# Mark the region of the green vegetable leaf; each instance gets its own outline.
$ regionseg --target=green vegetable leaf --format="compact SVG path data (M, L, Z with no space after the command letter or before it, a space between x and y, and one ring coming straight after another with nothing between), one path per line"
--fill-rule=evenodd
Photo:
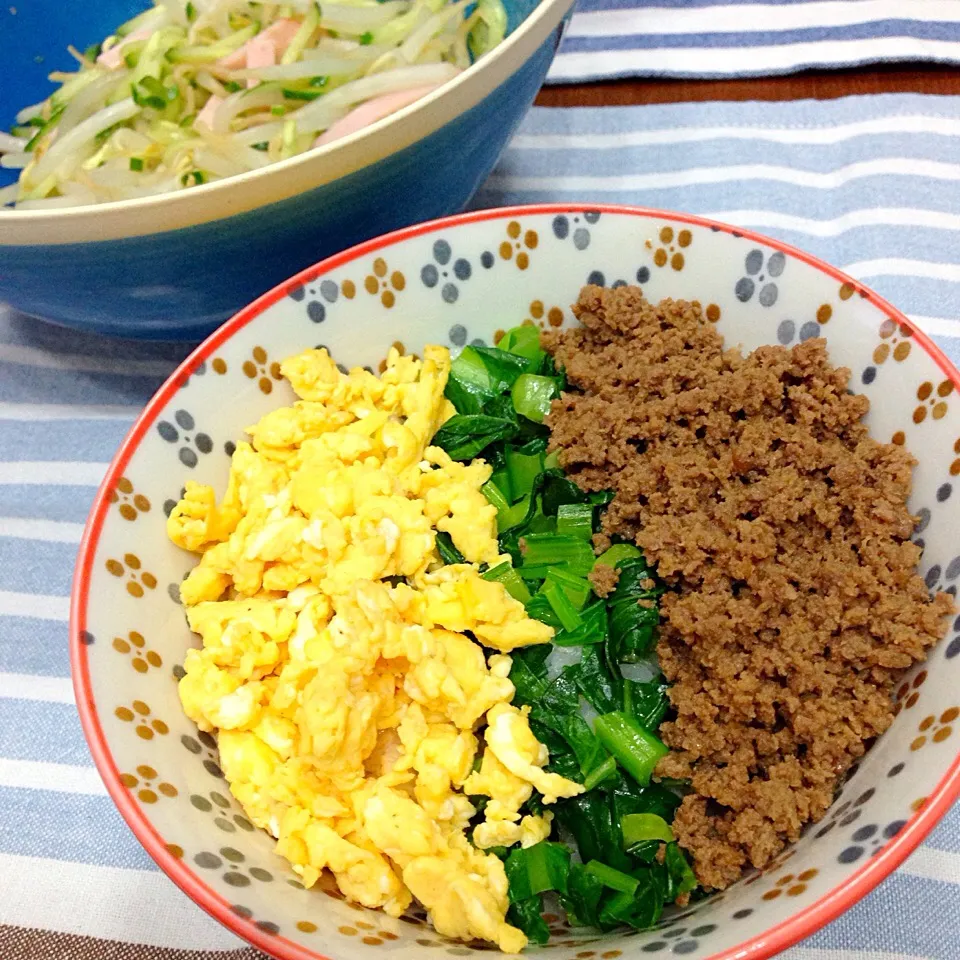
M675 839L669 824L659 815L652 813L635 813L623 817L621 821L621 827L625 849L629 849L637 843L654 840L669 843Z
M560 630L554 635L553 643L557 646L583 646L595 644L602 644L606 638L607 628L607 611L606 604L602 601L595 601L580 612L581 625L573 631Z
M444 564L461 564L466 562L464 557L454 544L450 535L444 532L437 532L435 539L436 547Z
M637 662L652 649L656 641L659 612L657 601L664 589L655 579L652 569L642 557L624 560L618 564L620 573L615 589L607 598L609 613L609 631L607 653L609 663Z
M690 866L684 853L676 843L670 843L666 846L664 863L674 881L676 895L692 892L698 885L697 879Z
M586 871L602 883L606 887L621 892L632 894L639 885L639 880L598 860L591 860L586 865Z
M512 388L512 398L513 406L517 413L536 423L541 423L550 410L552 401L560 395L558 384L555 378L525 373L518 377Z
M507 592L521 603L525 603L531 599L531 595L525 583L518 573L509 562L504 561L482 574L483 579L490 581L502 583Z
M540 346L540 331L534 324L525 324L508 330L497 345L501 349L525 358L528 362L527 372L539 373L545 353Z
M582 503L580 504L562 504L558 507L557 518L557 534L577 537L586 541L591 541L594 532L593 527L594 505Z
M548 891L555 891L563 894L567 893L567 881L570 865L570 850L566 845L545 840L526 848L513 848L505 863L505 869L509 884L509 896L511 903L526 900L535 895Z
M588 503L589 497L574 482L566 477L560 469L545 471L543 483L543 510L546 515L556 516L561 505L565 504Z
M568 891L566 896L561 896L561 903L572 926L599 926L599 902L603 896L604 886L598 878L587 871L583 864L572 864L568 878Z
M517 427L514 421L477 414L458 414L446 421L433 437L432 443L447 452L453 460L468 461L479 455L484 448L494 441L508 439L516 435Z
M509 678L516 688L513 703L518 706L535 704L540 701L548 684L547 673L545 662L551 650L548 644L520 648L512 653L512 664Z
M595 789L575 797L558 801L554 808L557 821L574 835L581 858L585 860L599 860L621 870L631 870L631 862L622 849L622 837L618 822L614 821L610 798L604 790Z
M619 892L604 903L600 912L599 925L602 929L609 929L622 924L626 924L637 929L646 929L654 925L661 917L663 902L661 888L648 873L638 881L635 889L631 892Z
M542 945L547 943L550 935L548 926L541 913L542 909L542 896L536 895L523 900L511 903L508 909L507 916L508 922L521 930L531 942Z
M575 576L557 567L553 567L548 571L544 583L544 587L556 585L564 594L577 611L582 611L586 603L593 595L592 587L588 580L582 577Z
M642 557L642 555L638 548L632 544L626 543L615 543L597 558L597 564L601 564L615 568L625 561Z
M456 359L452 362L445 393L460 413L478 414L487 402L499 397L510 388L527 366L525 359L498 349L479 346L468 346L463 349Z
M524 448L519 448L513 445L507 445L505 452L506 464L514 499L518 499L525 495L531 495L536 484L538 478L543 471L543 453L541 449L528 453L524 452Z
M667 696L668 684L659 680L652 680L644 682L624 680L624 706L626 712L631 714L643 728L651 732L655 732L670 706Z
M581 627L583 622L576 608L572 603L560 585L556 582L548 579L545 583L541 594L546 598L563 629L567 631L573 631Z
M672 821L681 798L658 783L651 783L643 787L621 773L617 777L611 788L611 799L616 821L621 823L626 816L635 813L654 813L660 816L668 823Z
M618 710L622 703L622 682L618 671L616 675L609 671L601 656L598 646L588 646L583 649L580 662L576 668L576 680L580 691L588 702L600 713L608 713Z
M591 572L594 560L594 554L589 544L580 539L549 534L529 534L523 538L520 545L523 561L520 568L521 575L526 579L544 579L551 568L556 567L576 576L584 577Z
M613 757L608 756L587 772L583 782L584 787L589 791L599 784L604 782L616 776L617 771L616 762Z

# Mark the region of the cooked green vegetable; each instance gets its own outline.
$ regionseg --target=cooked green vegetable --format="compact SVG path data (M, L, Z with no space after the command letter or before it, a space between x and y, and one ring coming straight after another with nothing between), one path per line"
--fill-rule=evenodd
M621 821L621 827L625 847L628 849L638 842L653 840L659 840L666 843L675 840L672 831L668 823L659 815L651 813L638 813L624 816Z
M445 564L460 564L466 562L463 556L453 543L452 539L448 533L441 532L436 534L435 542L441 558Z
M507 858L504 865L510 886L510 901L514 902L527 899L536 894L551 891L567 893L567 880L570 864L570 850L563 844L546 841L542 841L530 847L513 849Z
M592 571L595 557L589 544L578 538L545 533L525 535L520 547L523 558L521 573L526 579L542 579L546 577L550 569L559 569L576 576L585 576Z
M509 594L524 604L531 599L529 590L517 571L509 563L504 562L488 570L482 575L484 579L502 583Z
M613 712L598 717L595 724L596 734L602 745L616 758L618 763L643 787L649 783L653 770L657 763L668 751L661 741L640 726L634 718L622 712Z
M452 417L442 425L434 436L432 443L447 452L453 460L469 461L475 458L493 441L513 438L519 431L515 421L498 417L479 414L459 414Z
M555 378L550 377L524 373L514 383L511 394L514 408L517 413L540 424L549 411L553 399L559 396L558 384Z
M510 558L483 573L524 604L528 614L555 628L553 644L513 650L510 677L515 689L513 703L528 709L531 731L549 751L548 770L584 784L585 793L550 805L557 824L571 835L583 863L570 864L570 848L553 840L504 853L511 905L508 917L535 943L545 943L550 933L541 915L543 892L556 892L572 924L610 929L623 924L642 929L656 922L664 906L695 887L696 880L669 827L681 797L651 779L655 765L668 750L655 734L669 707L666 685L653 660L663 585L634 544L616 543L596 558L591 544L611 492L586 493L563 473L554 454L548 453L549 431L540 422L566 381L540 346L537 328L527 325L508 330L496 348L469 346L453 362L446 392L457 411L434 440L457 460L483 456L494 471L482 491L496 508L499 547ZM588 577L600 563L618 569L617 585L605 599L597 596ZM651 680L625 679L620 665L650 660ZM565 666L551 671L551 651L565 648ZM546 809L536 794L523 809L536 814Z

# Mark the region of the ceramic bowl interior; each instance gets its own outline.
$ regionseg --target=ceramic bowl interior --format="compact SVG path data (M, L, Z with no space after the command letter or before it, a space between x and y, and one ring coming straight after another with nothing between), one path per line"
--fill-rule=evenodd
M555 326L573 321L569 309L583 283L640 283L652 301L667 296L699 301L731 345L792 344L812 336L826 336L831 359L851 369L851 386L870 398L869 424L875 438L906 445L919 460L912 499L927 585L955 593L960 567L955 531L960 520L960 402L957 373L931 344L889 305L836 270L766 239L689 217L641 210L540 207L478 213L422 226L353 249L303 273L244 310L200 347L151 402L112 464L93 511L77 569L71 636L76 686L84 728L108 789L133 830L166 872L203 907L268 953L286 960L320 957L361 960L383 955L420 960L428 947L434 955L468 956L475 947L443 940L417 914L398 920L344 902L331 883L306 892L232 799L218 767L216 744L183 716L175 687L184 653L194 642L177 601L178 585L194 560L167 542L163 524L187 477L224 489L230 452L246 426L293 396L278 378L277 360L321 343L344 365L377 365L395 341L414 353L431 341L451 346L494 341L497 331L526 320ZM959 791L960 641L956 623L923 667L906 677L897 692L897 720L852 773L827 816L763 872L750 874L724 893L672 914L653 932L605 935L570 929L557 917L548 951L559 960L667 955L737 958L768 956L827 922L874 886L921 840Z
M247 303L299 269L364 240L407 225L460 211L489 173L544 81L572 0L506 0L509 34L505 41L458 77L402 110L336 142L253 172L154 197L45 211L3 211L0 221L0 299L32 315L94 332L131 337L199 340ZM0 7L0 130L9 126L17 110L48 95L54 89L45 77L53 69L73 69L66 48L70 42L81 49L109 34L120 22L148 4L145 0L104 0L93 5L81 22L60 0L25 0ZM0 169L0 186L13 175Z

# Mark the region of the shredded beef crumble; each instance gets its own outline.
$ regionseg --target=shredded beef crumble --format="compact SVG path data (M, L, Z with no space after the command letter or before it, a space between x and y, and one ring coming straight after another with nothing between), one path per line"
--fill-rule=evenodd
M567 373L570 389L554 406L547 423L562 466L585 491L616 490L604 520L604 534L633 538L671 589L662 599L658 655L676 716L659 730L671 752L658 765L657 776L690 780L693 789L680 806L672 828L704 887L720 889L735 881L748 864L762 869L805 825L824 816L847 769L893 721L892 692L900 675L941 638L952 601L945 593L931 599L916 567L921 550L909 540L916 522L906 507L914 461L906 450L872 440L863 421L869 401L848 391L849 371L829 364L823 339L810 339L793 347L765 346L747 355L725 347L716 327L703 317L699 304L668 300L652 306L635 286L609 289L588 285L573 308L583 327L544 333L544 344Z

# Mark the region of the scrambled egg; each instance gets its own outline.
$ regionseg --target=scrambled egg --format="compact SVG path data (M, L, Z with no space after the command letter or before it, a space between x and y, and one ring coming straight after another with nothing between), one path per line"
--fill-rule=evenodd
M547 803L582 792L582 786L544 770L549 751L532 735L525 711L512 707L511 649L550 641L552 629L530 617L501 584L482 579L478 564L499 562L495 511L481 491L492 470L482 461L459 464L428 442L454 410L443 394L450 362L446 348L426 347L423 361L391 351L382 378L360 369L342 375L325 350L308 350L281 365L300 400L263 417L236 448L226 491L219 505L212 488L189 481L167 524L172 542L202 556L180 587L190 626L203 642L186 656L179 692L185 712L201 729L218 733L221 766L234 794L255 824L268 831L307 887L329 869L345 896L398 916L417 898L440 933L453 938L489 940L508 953L523 949L526 936L506 921L508 884L502 862L488 847L536 844L549 835L552 815L520 815L535 788ZM436 548L436 532L446 532L468 562L444 566ZM467 835L477 795L490 798L470 840Z

